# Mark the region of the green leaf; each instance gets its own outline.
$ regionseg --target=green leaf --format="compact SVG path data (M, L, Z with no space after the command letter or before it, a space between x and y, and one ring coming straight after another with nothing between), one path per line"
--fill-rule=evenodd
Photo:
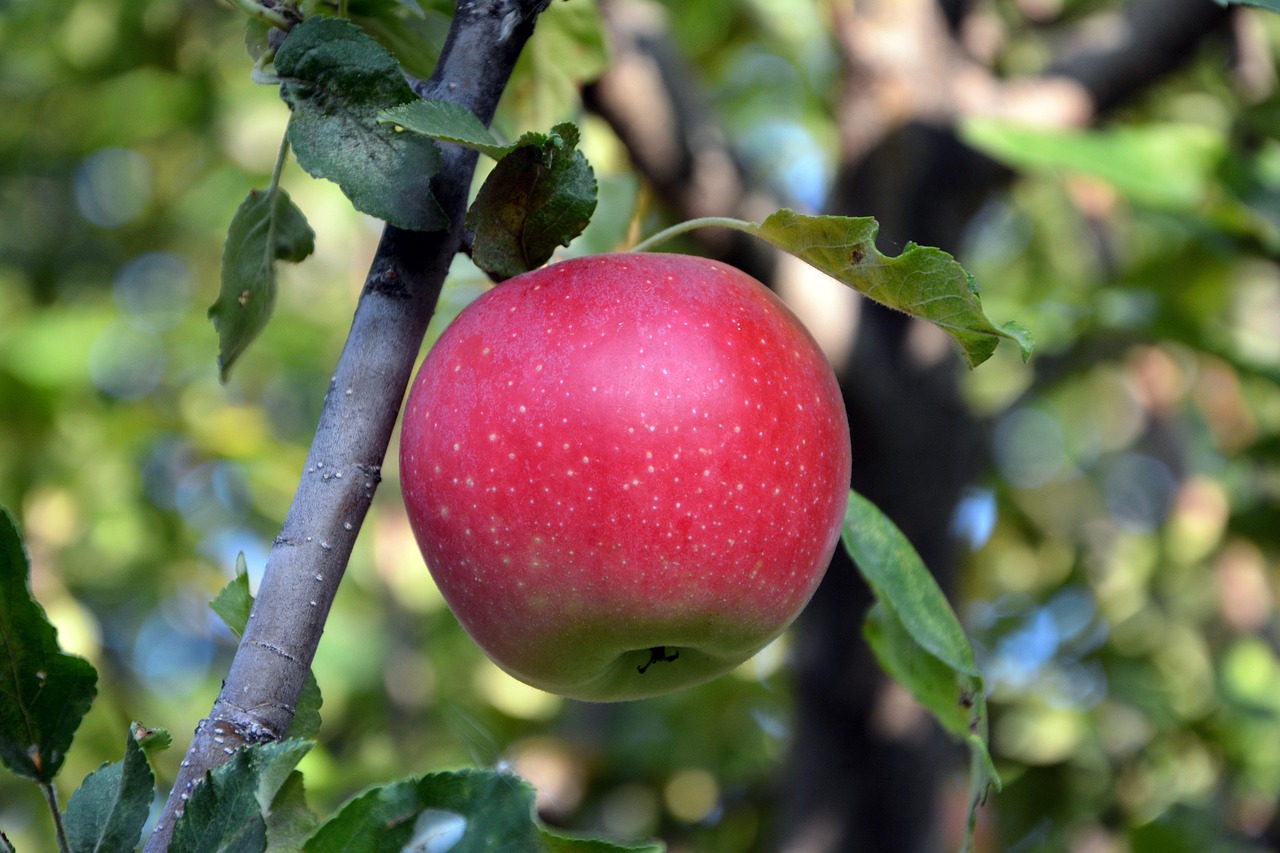
M666 849L665 845L659 842L629 844L608 840L571 836L549 830L543 826L541 833L541 839L547 853L663 853Z
M305 840L314 830L318 821L306 804L302 772L293 770L280 788L273 801L267 819L267 848L269 852L292 853L301 849Z
M944 329L960 344L969 367L976 367L992 355L1000 339L1014 340L1026 361L1034 344L1029 333L1014 322L997 329L983 313L979 292L974 280L950 254L934 248L909 244L899 256L890 258L880 253L874 244L879 225L871 217L806 216L784 208L769 216L762 224L744 229L801 259L879 303L929 321Z
M1167 210L1191 210L1205 203L1218 182L1217 171L1229 148L1223 133L1203 125L1156 124L1098 130L1062 130L1030 127L993 119L971 119L961 125L961 136L967 144L1020 171L1087 175L1106 182L1136 204Z
M142 750L149 756L153 755L166 750L172 746L172 735L168 730L162 727L150 728L144 727L136 722L132 728L132 732Z
M126 742L125 756L120 762L103 765L88 776L72 796L64 813L64 822L71 850L75 853L132 850L137 846L154 797L154 777L137 735L148 732L136 723L131 726Z
M220 295L207 312L219 335L219 364L222 382L226 381L231 367L266 325L271 315L276 297L275 260L299 262L314 251L314 233L301 212L281 188L272 193L252 189L233 217L223 249Z
M255 769L257 779L256 796L264 814L269 813L281 790L290 780L298 763L314 746L314 741L307 739L287 738L280 741L256 745L250 748L251 766Z
M286 733L287 738L311 738L319 733L322 722L320 712L323 702L322 694L313 670L309 670L303 684L290 726Z
M62 652L57 643L57 632L29 591L29 563L18 529L6 511L0 509L0 651L0 761L15 774L39 782L50 782L59 772L75 732L96 695L97 672L87 660Z
M248 747L237 752L228 763L216 769L193 791L182 815L176 822L171 848L189 853L260 853L266 849L266 823L255 797L256 781L248 778L251 773Z
M968 806L965 842L962 853L968 853L972 848L972 841L977 827L978 813L992 791L999 792L1002 788L1002 782L995 767L987 745L988 736L986 723L987 715L985 698L981 698L975 708L975 715L980 715L982 723L977 731L971 731L965 740L970 752L970 772Z
M415 133L435 139L462 145L481 152L495 159L500 159L519 145L503 145L490 132L475 114L461 105L434 99L419 99L378 113L379 122L393 124Z
M457 838L448 848L452 853L483 853L498 849L537 851L537 831L533 821L533 789L515 776L489 771L460 771L430 774L369 789L348 802L309 839L303 849L309 853L364 853L424 849L433 836L439 846L446 847L446 839Z
M242 551L237 557L236 576L217 595L210 603L210 607L237 637L243 636L255 600L250 591L245 557ZM320 709L324 701L313 671L308 671L289 729L285 737L298 739L314 737L319 731L321 726Z
M549 259L557 246L566 245L584 230L597 204L597 186L593 171L583 155L576 148L579 133L573 124L561 124L552 129L550 136L526 135L514 150L501 159L484 182L467 216L467 226L475 235L471 258L478 266L499 281L539 267Z
M842 542L875 594L897 617L913 641L954 671L979 678L971 646L943 593L914 548L897 527L872 503L851 489L842 534Z
M171 848L186 853L259 853L267 849L267 825L272 806L280 790L288 781L298 762L313 745L311 741L285 740L276 742L252 745L237 750L229 762L211 771L200 785L196 786L175 826Z
M452 853L489 853L496 850L601 853L626 850L661 851L657 846L626 847L591 839L573 839L547 832L535 816L533 787L519 777L498 771L466 770L430 774L371 788L351 799L313 834L303 848L308 853L394 853L448 849Z
M437 62L451 22L451 16L438 9L425 9L413 0L398 0L397 5L409 10L409 14L394 14L389 8L367 8L368 4L361 4L361 8L350 7L351 20L394 55L405 72L426 80L431 74Z
M236 576L222 588L210 603L210 608L237 637L242 636L248 623L254 600L250 591L245 554L241 552L237 554Z
M312 175L335 181L357 209L406 230L431 231L446 229L449 221L429 188L439 165L439 152L433 142L419 135L398 133L394 127L377 122L379 110L410 101L414 96L392 55L348 21L314 15L292 29L275 56L275 69L281 80L281 95L293 112L287 135L300 165Z
M924 649L917 643L892 609L879 600L868 612L864 626L864 635L884 670L888 673L934 715L948 732L962 740L967 737L972 719L970 709L975 701L975 694L981 687L980 679L957 671Z
M972 648L946 598L910 542L876 506L851 490L841 539L877 598L864 623L864 635L884 670L934 715L948 732L965 742L971 751L970 802L968 837L971 841L978 810L990 789L999 790L1001 784L987 746L986 684L977 669Z

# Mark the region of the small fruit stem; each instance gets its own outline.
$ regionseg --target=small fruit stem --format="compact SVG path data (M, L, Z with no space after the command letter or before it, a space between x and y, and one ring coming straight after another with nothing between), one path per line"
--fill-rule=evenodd
M58 802L56 790L51 782L40 782L38 784L44 794L52 815L59 851L63 853L71 853L71 847L66 832Z
M282 138L280 146L274 166L272 175L267 190L269 194L274 194L278 188L280 181L284 164L288 154L289 146L287 128Z
M268 47L257 59L251 71L251 81L263 85L278 85L280 80L274 71L268 71L268 67L274 62L275 50Z
M288 17L273 9L265 6L255 0L231 0L235 5L251 17L257 19L282 30L288 31L295 22Z
M655 663L664 662L671 662L679 659L679 651L677 650L668 655L665 646L656 646L649 649L650 658L645 664L637 666L638 673L642 675L645 674L649 667Z
M686 233L701 227L724 227L750 234L755 234L758 229L757 224L730 217L703 217L682 222L662 230L635 245L629 250L635 252L648 251L655 245L681 234Z
M272 212L268 217L268 232L265 247L266 256L265 263L268 269L274 263L276 248L275 232L276 228L275 203L275 197L278 192L284 163L287 157L289 146L287 128L282 138L270 181L265 191L267 197L268 209Z

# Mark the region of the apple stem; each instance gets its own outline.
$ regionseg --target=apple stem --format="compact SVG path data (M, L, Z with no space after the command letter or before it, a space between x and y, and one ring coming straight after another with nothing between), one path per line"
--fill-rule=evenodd
M275 196L280 192L280 182L285 161L289 151L289 144L287 131L282 137L270 181L265 191L267 195L269 209L275 210ZM266 256L265 261L269 268L274 263L277 246L275 235L278 216L273 215L268 218L268 232L265 247Z
M652 664L660 662L672 662L679 658L679 651L677 650L667 655L666 647L662 646L656 646L649 649L650 656L649 660L644 664L637 667L637 671L643 675Z
M635 252L649 251L654 245L684 233L703 227L724 227L750 234L755 234L759 226L750 222L730 217L702 217L685 221L669 227L658 232L638 243L629 250Z
M286 132L282 137L281 142L273 168L272 174L266 191L271 194L276 193L279 187L285 162L288 156L289 148L289 143L286 124Z

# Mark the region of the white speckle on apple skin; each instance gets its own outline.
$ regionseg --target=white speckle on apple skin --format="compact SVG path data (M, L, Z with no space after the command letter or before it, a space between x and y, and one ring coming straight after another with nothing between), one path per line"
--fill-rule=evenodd
M848 426L834 374L807 332L765 287L732 268L686 255L626 255L572 260L503 282L463 311L426 358L406 405L400 471L409 518L437 584L462 625L498 664L531 685L590 700L633 698L708 680L746 659L787 627L811 596L836 545L847 496L850 462ZM664 648L681 650L676 659L649 654Z

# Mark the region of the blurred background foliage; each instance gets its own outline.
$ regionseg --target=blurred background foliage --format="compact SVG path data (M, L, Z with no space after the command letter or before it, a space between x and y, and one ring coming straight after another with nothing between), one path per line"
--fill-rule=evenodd
M993 690L993 745L1007 787L985 811L979 849L1106 851L1251 850L1276 820L1280 783L1280 647L1276 616L1280 518L1280 102L1273 81L1280 20L1252 10L1240 19L1266 57L1267 77L1245 86L1214 51L1108 119L1113 136L1021 144L1005 128L971 125L966 138L1020 170L972 221L960 257L982 285L989 316L1023 321L1040 340L1031 366L1007 351L964 379L966 398L987 425L991 465L957 509L954 531L969 553L956 599ZM0 501L21 523L33 563L33 586L67 646L99 667L101 692L60 778L64 800L87 771L119 757L128 720L171 728L179 743L157 763L166 786L193 726L208 710L234 643L206 606L244 553L255 585L284 514L380 228L329 186L288 166L283 183L318 232L316 256L282 271L276 318L222 387L206 307L216 298L222 233L246 191L266 184L288 114L272 87L251 83L241 14L203 0L0 0ZM660 834L677 850L770 850L770 804L791 728L785 638L733 676L671 697L611 707L568 702L516 684L487 662L458 628L431 584L400 508L394 449L314 666L324 695L322 744L302 762L314 808L325 812L365 785L441 767L509 764L535 782L548 821L626 836ZM716 114L755 174L797 205L820 209L836 166L832 99L839 62L819 0L670 0L670 32L697 68ZM598 219L569 253L615 249L660 216L606 124L579 111L578 87L605 67L608 45L592 1L552 4L495 122L506 136L576 118L603 189ZM348 10L423 75L439 49L451 3L350 0ZM988 18L1002 31L1001 66L1034 71L1048 53L1038 16L1079 17L1109 5L1098 0L991 0ZM0 776L0 826L21 850L49 849L51 834L36 790ZM483 287L479 274L460 259L430 335Z

